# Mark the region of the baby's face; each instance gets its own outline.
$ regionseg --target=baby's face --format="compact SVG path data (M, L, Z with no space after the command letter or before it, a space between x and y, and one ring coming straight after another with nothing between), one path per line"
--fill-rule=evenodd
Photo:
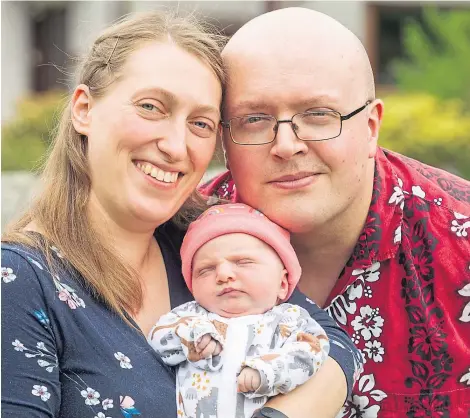
M270 246L258 239L248 234L236 233L221 236L210 241L201 247L196 253L193 259L192 272L193 295L196 301L206 309L225 317L233 317L263 313L275 306L279 299L283 300L288 292L287 273L278 255Z

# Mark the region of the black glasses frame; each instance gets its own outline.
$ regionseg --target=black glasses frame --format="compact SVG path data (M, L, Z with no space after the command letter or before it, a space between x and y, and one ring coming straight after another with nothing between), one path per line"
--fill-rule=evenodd
M307 142L319 142L336 138L340 136L342 132L342 121L348 120L362 111L373 101L369 99L364 105L360 107L346 115L342 115L338 112L333 110L324 111L327 112L332 113L337 115L340 121L340 130L338 135L329 138L319 139L321 140L304 139L300 138L297 133L297 127L293 120L296 116L304 114L312 113L314 112L302 112L294 114L290 119L279 120L275 117L271 115L267 115L277 121L274 127L274 136L272 140L266 142L253 144L237 142L234 138L232 134L231 123L234 120L240 119L244 117L236 117L232 118L226 122L221 120L221 124L223 128L228 128L230 133L230 137L233 142L238 145L245 145L249 146L254 145L263 145L271 143L275 141L280 123L290 123L293 131L297 138L298 139Z

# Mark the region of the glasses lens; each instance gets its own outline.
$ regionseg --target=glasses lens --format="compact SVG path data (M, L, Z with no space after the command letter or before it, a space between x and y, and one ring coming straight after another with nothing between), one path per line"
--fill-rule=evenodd
M231 135L234 142L241 144L262 144L271 142L275 135L274 129L277 121L272 116L264 115L247 115L239 118L233 118L230 122Z
M313 112L308 112L296 115L293 119L293 123L295 124L297 136L301 139L305 140L318 141L333 138L339 135L341 130L341 121L339 113L332 111L324 111L322 112L317 111Z

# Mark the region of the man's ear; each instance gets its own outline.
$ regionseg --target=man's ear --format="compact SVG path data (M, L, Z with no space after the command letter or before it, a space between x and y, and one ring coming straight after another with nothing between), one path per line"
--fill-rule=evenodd
M71 113L72 122L75 129L80 135L88 136L90 128L91 117L90 112L92 101L92 96L91 98L89 87L83 84L76 87L72 96Z
M379 99L375 99L369 106L368 134L369 158L374 158L376 154L380 127L383 115L384 105L383 101Z
M284 301L287 295L289 290L288 277L288 273L286 269L284 269L282 273L282 277L278 294L278 298L280 301Z

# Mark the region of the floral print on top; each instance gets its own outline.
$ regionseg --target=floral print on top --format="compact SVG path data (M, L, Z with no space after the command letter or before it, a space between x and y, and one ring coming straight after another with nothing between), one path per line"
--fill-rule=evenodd
M339 416L350 418L368 418L381 417L394 418L411 417L468 418L470 413L470 183L453 175L384 149L379 148L376 156L373 194L366 223L351 256L330 295L325 307L331 316L349 333L365 360L364 370ZM217 201L216 197L238 201L237 191L228 171L202 187L200 191Z
M26 417L95 418L154 417L157 410L163 416L176 416L174 373L149 346L144 335L131 327L92 296L90 292L61 265L59 270L52 276L43 256L38 251L18 245L2 244L2 417ZM169 282L171 301L179 305L190 300L191 295L187 292L180 271L178 234L182 235L172 224L163 226L155 232L165 260ZM66 258L54 247L55 258L59 263Z
M2 369L2 417L55 418L97 418L176 417L175 386L175 373L148 344L144 335L129 325L92 295L76 276L64 268L52 275L49 271L43 255L35 250L18 245L2 244L2 251ZM184 233L169 221L156 229L155 236L161 249L166 268L172 308L192 300L181 273L180 247ZM343 347L344 355L336 358L351 382L356 368L361 366L361 360L348 336L340 328L330 326L331 320L325 312L308 302L300 292L294 292L291 302L305 308L324 328L332 344ZM55 247L57 262L67 258Z

